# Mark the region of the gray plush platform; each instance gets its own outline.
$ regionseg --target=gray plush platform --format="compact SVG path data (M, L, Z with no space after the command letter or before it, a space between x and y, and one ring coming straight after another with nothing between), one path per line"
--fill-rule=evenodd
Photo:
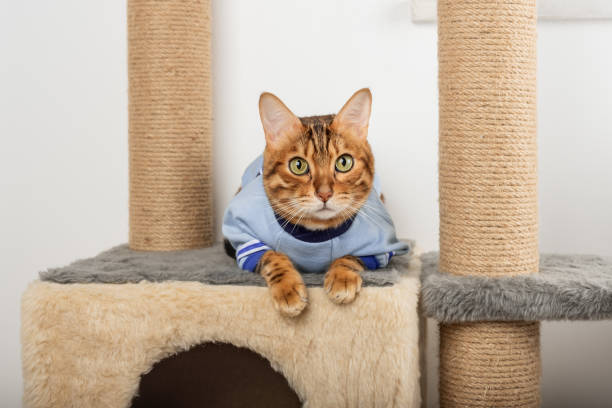
M51 269L40 273L41 280L59 283L135 283L143 280L155 282L170 281L196 281L216 285L226 284L237 285L265 286L265 281L259 275L241 270L235 265L235 260L226 255L221 243L209 248L183 251L161 252L131 251L126 245L118 246L89 259L79 260L65 267ZM408 267L410 255L393 258L388 268L372 271L367 271L362 274L363 286L390 286L399 280L400 272ZM322 286L324 274L302 274L306 286Z
M422 255L422 304L425 314L442 322L495 321L577 320L591 320L612 319L612 259L588 255L560 255L542 254L540 261L540 274L503 278L462 277L438 273L438 252L433 252Z

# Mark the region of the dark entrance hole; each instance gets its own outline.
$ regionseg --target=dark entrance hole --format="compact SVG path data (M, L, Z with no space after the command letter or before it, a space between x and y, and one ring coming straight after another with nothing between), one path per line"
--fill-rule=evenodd
M268 360L251 350L221 343L205 343L164 359L154 365L151 371L141 377L138 394L132 402L132 408L191 408L195 407L228 408L247 407L251 408L300 407L301 405L297 395L290 387L286 379L279 373L273 370Z

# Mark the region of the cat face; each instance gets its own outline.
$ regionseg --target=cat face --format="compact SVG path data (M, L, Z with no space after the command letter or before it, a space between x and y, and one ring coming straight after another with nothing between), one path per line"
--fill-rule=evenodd
M274 95L267 93L262 94L259 105L261 118L267 142L264 154L263 180L266 193L274 211L288 221L314 230L336 227L349 218L354 216L366 201L372 187L374 171L374 159L366 138L371 106L371 92L367 89L362 89L354 94L337 115L330 115L298 118Z

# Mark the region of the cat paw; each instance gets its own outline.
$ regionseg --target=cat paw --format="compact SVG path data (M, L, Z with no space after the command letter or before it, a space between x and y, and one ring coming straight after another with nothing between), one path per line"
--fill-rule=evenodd
M269 287L273 300L274 306L283 316L292 317L296 317L304 310L308 303L307 291L302 279L297 271L286 272L283 278L272 284Z
M362 279L359 273L353 269L341 264L332 264L324 279L324 288L330 300L337 304L347 304L353 302L361 289L362 283Z

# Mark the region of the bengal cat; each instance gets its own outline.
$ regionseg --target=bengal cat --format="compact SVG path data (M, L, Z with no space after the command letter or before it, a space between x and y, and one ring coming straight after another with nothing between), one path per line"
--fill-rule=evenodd
M362 286L361 271L385 266L391 256L406 252L405 244L397 241L391 220L380 201L379 192L374 192L374 159L367 137L372 98L369 89L361 89L354 94L336 115L315 116L298 118L272 93L262 93L259 102L259 110L266 141L263 158L251 165L244 178L242 187L225 214L223 231L241 267L259 273L266 281L276 309L285 316L298 316L308 304L307 290L298 269L309 272L325 272L324 288L330 300L338 304L347 304L354 301Z

